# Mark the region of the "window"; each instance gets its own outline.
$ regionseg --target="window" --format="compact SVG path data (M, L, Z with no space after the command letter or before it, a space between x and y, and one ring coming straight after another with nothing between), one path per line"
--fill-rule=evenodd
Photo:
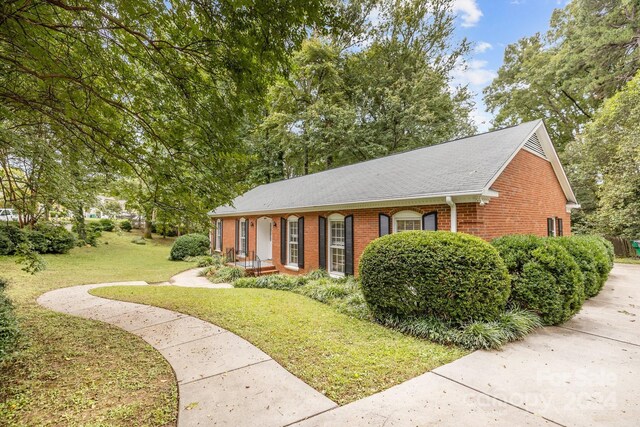
M290 217L287 221L288 227L288 231L287 235L288 239L288 264L290 265L297 266L298 262L298 246L299 242L298 237L299 237L298 230L298 217Z
M393 231L398 232L418 230L422 230L422 220L421 216L418 212L412 211L401 211L393 216Z
M336 214L329 217L329 272L336 275L344 275L345 271L345 230L344 217Z
M246 256L247 240L247 234L246 219L242 218L239 221L239 247L238 251L240 256Z
M215 250L218 251L222 251L222 220L218 219L217 221L216 219L215 240Z

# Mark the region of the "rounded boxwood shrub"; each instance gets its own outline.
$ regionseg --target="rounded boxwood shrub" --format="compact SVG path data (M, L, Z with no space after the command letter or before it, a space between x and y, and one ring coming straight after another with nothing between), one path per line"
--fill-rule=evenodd
M583 276L583 285L585 298L592 297L598 293L602 284L601 277L597 267L596 257L598 256L598 250L592 242L572 236L566 236L555 239L555 241L565 248L577 263Z
M613 245L607 240L599 236L589 235L579 235L571 237L577 240L583 241L587 243L594 257L594 266L599 275L599 285L597 289L585 290L587 298L593 297L599 293L608 278L610 272L613 267L613 262L614 258L613 251Z
M13 223L0 225L0 255L13 255L20 244L27 242L27 238L26 233L15 224Z
M186 257L192 257L206 255L209 253L209 247L210 243L208 237L201 234L194 233L192 234L188 234L178 237L171 248L170 257L171 260L182 260Z
M538 313L541 317L544 324L558 324L567 320L580 309L584 300L584 280L578 264L564 247L554 239L540 237L529 235L513 235L497 238L491 242L498 249L511 275L511 291L510 302L518 306Z
M34 250L39 253L44 254L61 254L66 253L75 246L76 242L74 235L63 227L50 224L38 224L34 229L26 231L26 235Z
M128 220L122 220L119 225L120 229L126 232L130 232L132 229L133 228L131 222Z
M382 318L386 315L401 316L432 315L444 320L459 322L494 319L504 310L510 291L508 272L497 251L491 245L479 238L462 233L417 231L392 234L376 239L367 246L360 260L359 272L364 296L375 317Z
M115 227L115 224L113 220L106 218L104 218L99 220L100 228L101 226L102 231L110 232L114 231Z

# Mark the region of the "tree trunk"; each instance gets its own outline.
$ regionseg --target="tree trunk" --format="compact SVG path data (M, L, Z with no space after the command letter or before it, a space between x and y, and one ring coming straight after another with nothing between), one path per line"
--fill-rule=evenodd
M78 240L81 241L86 242L86 230L84 214L83 208L84 207L80 206L73 211L75 225L76 227L76 232L78 236Z
M147 239L152 239L152 221L149 219L145 218L144 238Z
M147 239L152 239L152 230L153 224L155 221L156 214L156 210L152 209L149 213L149 211L145 213L145 221L144 238Z

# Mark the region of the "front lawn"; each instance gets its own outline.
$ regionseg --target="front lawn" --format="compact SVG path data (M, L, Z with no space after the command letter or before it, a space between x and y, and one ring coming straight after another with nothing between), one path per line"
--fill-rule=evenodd
M163 357L140 339L124 331L100 322L91 321L49 311L36 304L37 297L48 290L81 284L133 280L155 282L167 280L172 275L191 266L187 263L167 261L171 239L156 239L144 246L130 243L135 234L104 233L97 248L76 248L66 255L46 255L47 270L32 276L22 272L14 257L0 257L0 275L11 280L6 294L14 301L23 335L21 344L22 350L14 361L0 366L0 425L123 425L174 425L177 411L177 394L174 375Z
M211 322L240 335L267 353L291 372L339 404L344 404L380 391L456 359L466 354L464 350L410 337L375 324L338 313L335 309L297 294L263 289L210 289L151 287L110 287L96 289L91 292L98 296L147 304L186 313Z

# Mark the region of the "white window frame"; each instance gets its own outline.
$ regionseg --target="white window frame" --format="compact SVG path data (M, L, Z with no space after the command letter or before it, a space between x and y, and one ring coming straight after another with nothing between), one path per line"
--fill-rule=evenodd
M222 252L222 222L221 218L216 220L215 233L215 246L214 250L218 252Z
M287 266L293 269L298 269L298 259L299 237L299 225L297 216L290 216L287 220L287 231L286 229L287 237ZM292 234L291 231L291 224L296 223L296 231L295 235L297 240L294 242L291 241ZM292 244L295 244L296 249L295 252L295 263L292 259L293 251L291 250Z
M393 216L393 233L399 232L397 224L398 220L416 220L420 222L419 230L423 230L423 226L422 215L418 212L409 210L405 210L397 213Z
M344 271L341 272L333 270L333 256L332 250L337 250L341 249L343 252L343 256L345 260L343 263L343 271L346 266L346 227L344 227L344 223L345 217L340 214L332 214L327 219L327 271L333 277L344 277L345 275ZM332 232L331 225L333 223L343 223L343 245L332 245Z
M246 245L246 240L248 237L246 234L247 229L245 223L248 221L244 218L240 218L238 222L239 231L238 232L238 246L239 244L238 252L238 256L242 257L246 257L248 255L244 251L245 248L249 246Z

